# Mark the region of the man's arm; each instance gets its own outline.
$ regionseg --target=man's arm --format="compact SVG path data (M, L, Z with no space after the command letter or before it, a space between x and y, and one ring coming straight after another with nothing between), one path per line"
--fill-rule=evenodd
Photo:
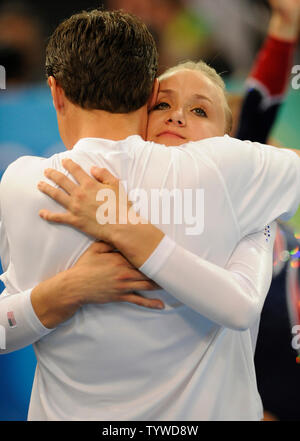
M34 343L49 333L61 323L71 318L77 311L87 303L100 304L115 302L127 302L148 308L162 309L164 305L160 299L149 299L134 292L140 290L146 291L158 289L157 285L137 270L119 253L112 252L112 248L105 243L94 243L78 260L73 267L56 275L41 283L31 290L10 294L5 291L0 297L0 324L5 329L6 343L6 348L0 350L0 354L14 351Z
M41 283L32 291L31 299L34 310L45 327L53 328L72 317L78 309L87 304L102 304L114 302L127 302L150 308L162 309L163 303L159 300L146 298L133 292L137 290L153 290L159 287L138 271L119 253L113 252L112 247L102 243L94 243L78 260L73 267Z

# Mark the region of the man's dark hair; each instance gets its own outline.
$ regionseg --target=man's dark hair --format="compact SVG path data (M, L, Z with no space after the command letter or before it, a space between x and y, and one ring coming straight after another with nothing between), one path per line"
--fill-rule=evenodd
M105 11L96 9L89 12L85 11L74 15L60 24L49 39L46 51L46 76L54 76L57 82L63 89L67 98L72 102L86 109L99 109L114 113L128 113L136 110L145 105L150 96L158 65L158 55L154 40L146 25L133 15L119 11Z

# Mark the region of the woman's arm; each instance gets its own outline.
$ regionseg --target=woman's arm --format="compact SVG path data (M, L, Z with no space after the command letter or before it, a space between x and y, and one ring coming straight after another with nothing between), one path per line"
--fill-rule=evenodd
M98 190L102 184L96 182L72 161L68 161L67 169L82 186L79 201L71 202L72 196L45 183L38 187L45 193L64 205L69 211L67 213L53 214L41 211L40 215L46 220L66 223L111 243L136 267L183 303L216 323L234 329L246 329L252 325L259 315L271 281L272 271L273 243L275 235L275 223L270 230L270 236L265 236L264 232L253 234L241 241L224 269L199 257L176 244L153 225L141 219L139 224L128 223L99 225L96 219L96 212L99 207L96 196ZM47 177L51 179L64 189L67 181L68 191L78 196L77 186L64 175L54 170L47 173ZM110 186L117 196L122 190L117 179L106 170L102 170L101 180L106 188ZM119 203L110 209L119 211ZM114 218L119 219L118 212ZM85 180L86 184L81 183Z
M190 307L211 320L219 324L235 330L245 330L252 326L259 316L271 283L273 260L273 245L276 232L276 224L272 223L270 227L270 235L267 242L264 232L254 233L241 240L235 249L225 268L220 267L196 256L175 243L166 236L151 256L139 269L183 303Z

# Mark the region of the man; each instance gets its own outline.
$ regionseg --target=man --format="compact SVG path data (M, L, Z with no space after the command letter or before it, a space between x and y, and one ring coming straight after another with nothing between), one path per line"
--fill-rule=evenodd
M258 419L261 411L253 382L255 377L249 370L246 360L239 357L248 337L221 326L180 303L164 292L165 312L123 303L104 304L95 291L95 286L84 286L78 291L78 273L73 272L71 278L53 278L48 285L46 279L73 266L92 243L92 238L69 228L45 223L36 215L41 208L57 211L57 205L40 194L37 188L45 169L50 167L62 171L61 159L71 158L89 172L92 165L105 167L128 183L128 189L143 188L149 193L152 188L164 189L182 188L203 189L206 196L203 234L194 236L186 234L187 221L180 225L159 225L163 230L189 250L223 267L241 238L264 227L269 222L284 214L291 216L299 204L298 184L300 174L299 159L295 154L261 146L244 143L226 137L213 138L174 150L144 142L137 134L145 136L148 106L153 88L155 98L156 51L153 41L145 27L133 17L117 12L94 11L75 15L61 24L53 34L47 50L47 72L61 136L68 151L48 159L24 157L12 164L4 175L1 185L1 245L5 273L3 277L7 290L0 307L1 322L6 329L8 351L33 343L38 361L28 419L109 419ZM228 403L237 380L246 385L244 390L235 389L235 399ZM21 229L16 223L16 215L24 221ZM14 326L7 325L7 312ZM220 124L224 125L224 114L220 113ZM211 219L222 219L216 227ZM241 407L246 395L247 407ZM271 195L268 189L271 181L273 186ZM222 397L215 393L223 388Z

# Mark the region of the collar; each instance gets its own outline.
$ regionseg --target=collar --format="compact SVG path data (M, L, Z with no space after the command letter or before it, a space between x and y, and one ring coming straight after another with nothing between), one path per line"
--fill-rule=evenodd
M138 135L130 135L130 136L122 140L116 141L111 140L102 138L94 138L90 137L84 138L79 139L75 144L72 149L73 151L80 150L99 151L99 149L103 148L103 147L112 149L113 148L122 144L129 141L131 142L135 142L138 140L142 140L142 138Z

